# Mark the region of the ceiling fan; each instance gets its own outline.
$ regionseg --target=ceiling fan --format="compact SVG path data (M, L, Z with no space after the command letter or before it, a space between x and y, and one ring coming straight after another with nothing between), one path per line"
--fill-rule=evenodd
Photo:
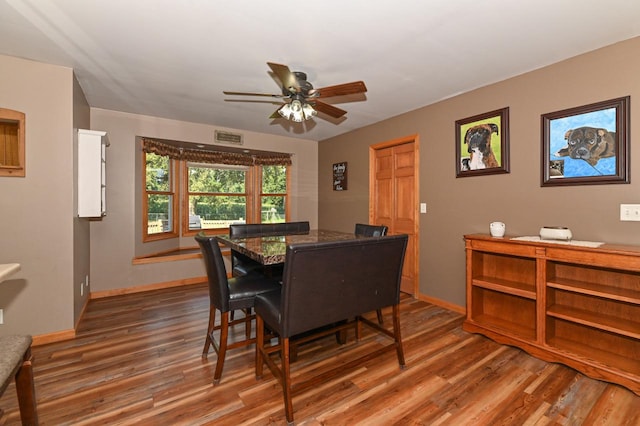
M365 93L367 89L363 81L358 81L315 89L307 79L306 73L297 71L291 72L287 65L266 62L281 83L282 94L274 94L245 92L223 91L224 95L257 96L264 96L274 98L281 98L283 103L269 118L283 118L298 122L309 119L316 115L318 111L334 118L339 118L346 114L345 110L323 102L318 98L324 98Z

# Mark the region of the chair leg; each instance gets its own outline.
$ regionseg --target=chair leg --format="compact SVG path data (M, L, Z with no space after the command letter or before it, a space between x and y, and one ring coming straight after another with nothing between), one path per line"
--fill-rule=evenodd
M384 321L382 314L382 310L381 309L377 309L377 311L376 311L378 323L381 325L383 325Z
M392 308L393 323L394 337L397 355L399 364L401 368L405 368L405 363L403 347L401 336L400 326L399 309L399 305L395 304Z
M218 384L221 377L225 359L226 354L228 337L229 325L229 311L221 313L220 338L218 353L218 357L215 370L213 383Z
M211 304L209 314L209 322L204 346L202 354L202 358L206 359L210 346L213 346L217 353L217 349L213 340L212 336L215 329L215 324L216 308Z
M263 372L263 363L264 365L263 355L262 351L264 347L264 323L262 319L259 315L256 315L256 341L255 364L255 373L256 379L261 379Z
M290 355L289 351L290 347L290 342L288 337L282 338L281 347L282 376L282 384L285 408L286 417L288 424L293 424L293 411L291 389L290 364Z
M245 322L245 333L246 339L250 339L251 335L251 320L252 308L248 308L243 310L244 312L246 321Z
M29 348L25 353L22 365L15 376L17 396L20 411L21 421L23 425L38 425L38 420L34 381L33 376L31 349Z

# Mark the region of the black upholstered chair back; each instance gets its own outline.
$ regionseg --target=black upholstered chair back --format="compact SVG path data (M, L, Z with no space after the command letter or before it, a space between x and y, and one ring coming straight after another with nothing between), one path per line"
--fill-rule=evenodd
M310 229L310 225L308 221L301 221L297 222L270 223L260 224L233 224L229 226L229 235L231 238L254 237L260 236L279 235L308 233Z
M216 238L208 236L196 235L195 239L198 243L202 252L206 268L209 286L210 303L222 312L230 311L229 302L230 295L226 271L222 254Z
M372 237L385 236L388 230L387 226L383 225L372 225L366 224L356 223L355 227L354 234L358 236Z
M282 295L280 312L282 318L278 332L281 337L290 337L294 335L378 309L399 303L402 267L408 238L406 234L380 238L360 239L334 242L288 245L283 278Z

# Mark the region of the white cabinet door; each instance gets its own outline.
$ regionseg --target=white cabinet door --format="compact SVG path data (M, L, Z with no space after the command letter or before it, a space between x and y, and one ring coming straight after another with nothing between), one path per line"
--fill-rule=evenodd
M108 142L106 132L80 129L78 129L78 217L103 217L106 213L106 149Z

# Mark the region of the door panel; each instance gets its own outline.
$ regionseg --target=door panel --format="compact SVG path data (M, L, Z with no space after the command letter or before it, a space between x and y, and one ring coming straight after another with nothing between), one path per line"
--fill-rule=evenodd
M401 290L406 293L415 294L417 290L417 270L418 248L417 242L418 228L416 219L417 215L417 208L416 197L418 185L416 160L416 141L412 138L407 140L401 140L396 143L386 143L372 147L371 179L370 192L370 223L386 225L389 229L389 234L407 234L409 238L403 270Z
M370 223L378 225L384 225L390 228L392 221L393 199L393 180L392 182L393 159L391 150L380 150L376 152L375 171L375 183L376 188L374 196L370 203L373 207L373 217Z

